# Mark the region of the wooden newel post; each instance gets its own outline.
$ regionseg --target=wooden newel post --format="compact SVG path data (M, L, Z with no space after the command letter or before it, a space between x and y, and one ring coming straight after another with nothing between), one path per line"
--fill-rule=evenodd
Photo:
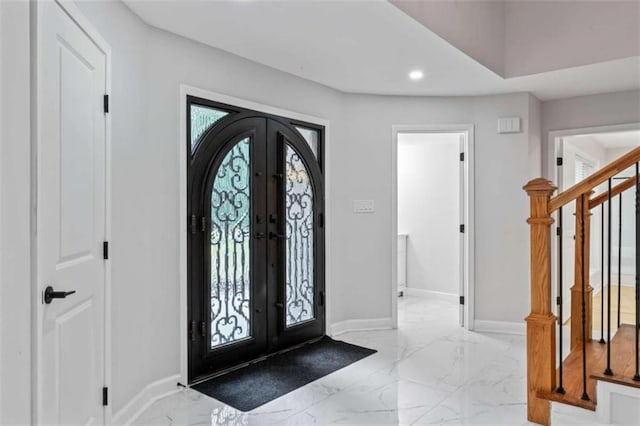
M527 328L527 354L528 420L539 424L550 425L550 402L537 396L538 392L548 392L555 389L556 381L555 352L555 331L556 319L551 310L551 226L554 222L549 211L549 200L557 188L549 181L540 177L529 182L524 188L530 198L530 216L527 222L530 226L531 250L531 314L526 318Z

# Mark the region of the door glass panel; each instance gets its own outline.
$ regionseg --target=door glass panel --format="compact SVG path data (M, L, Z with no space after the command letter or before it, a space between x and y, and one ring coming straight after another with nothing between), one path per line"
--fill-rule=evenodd
M310 147L313 152L315 157L317 158L317 156L319 133L317 130L301 127L296 126L296 128L303 137Z
M251 332L250 303L251 298L250 203L251 199L250 188L250 139L246 138L239 142L227 153L217 171L214 180L211 199L211 233L210 237L211 259L211 348L229 344L248 338Z
M291 146L287 145L286 150L286 184L285 188L286 212L286 324L287 328L314 318L314 261L313 208L314 196L309 174L300 156Z
M190 106L191 146L192 152L194 151L198 140L211 126L228 114L228 112L194 104Z

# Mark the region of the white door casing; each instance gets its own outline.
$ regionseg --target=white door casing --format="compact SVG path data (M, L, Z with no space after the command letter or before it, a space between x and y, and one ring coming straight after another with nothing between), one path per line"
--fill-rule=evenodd
M37 90L36 201L37 289L42 299L38 301L36 332L37 348L36 422L43 424L102 424L106 421L102 390L106 380L106 334L105 330L106 266L103 257L103 244L107 235L107 121L103 107L104 96L107 91L107 55L60 3L46 0L37 4ZM73 295L44 304L43 292L48 285L59 291L76 291Z
M465 297L465 274L466 270L465 265L465 237L464 232L466 230L461 228L465 227L465 204L466 200L465 179L465 165L464 161L466 142L467 133L460 134L459 147L460 156L459 169L459 222L461 226L459 237L459 262L458 266L459 270L458 291L459 297ZM461 327L465 327L465 306L461 303L459 306L459 324Z

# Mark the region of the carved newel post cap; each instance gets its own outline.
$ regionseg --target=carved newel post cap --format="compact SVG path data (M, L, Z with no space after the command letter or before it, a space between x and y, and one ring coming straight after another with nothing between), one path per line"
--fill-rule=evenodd
M546 193L551 194L557 190L557 187L552 184L552 182L544 178L540 177L532 180L526 184L523 188L526 192L530 194L538 192Z

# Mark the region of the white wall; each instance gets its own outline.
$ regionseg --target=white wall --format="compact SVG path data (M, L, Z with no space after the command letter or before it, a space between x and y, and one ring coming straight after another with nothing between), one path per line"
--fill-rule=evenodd
M115 414L149 383L179 373L179 330L184 324L179 324L178 219L178 145L179 141L178 104L179 84L183 83L269 105L325 118L331 121L329 165L331 169L329 226L327 238L332 247L329 304L334 322L352 319L391 318L391 249L388 236L391 220L391 127L395 124L471 123L475 125L476 161L476 319L520 322L528 312L528 200L521 186L540 172L529 159L538 142L531 141L530 95L522 94L481 97L432 98L347 95L211 48L147 27L120 2L80 2L80 8L112 47L112 216L112 326L113 356L112 407ZM3 263L2 292L15 291L15 297L1 300L11 308L11 332L2 334L2 339L14 339L13 358L3 357L2 372L13 369L21 375L1 384L10 388L18 403L8 409L28 415L28 399L20 393L28 387L29 321L30 297L28 267L28 161L27 130L28 96L25 61L15 63L21 74L11 76L17 92L10 97L23 138L12 138L8 146L3 132L3 185L8 172L14 198L11 209L3 209L3 246L15 247L15 258L3 258L9 267L21 270L7 286L7 268ZM12 19L17 36L9 38L20 57L27 59L29 22L25 14ZM504 135L496 134L496 119L501 116L522 116L524 133ZM353 215L353 199L374 199L377 213L369 215ZM22 2L18 8L24 13L27 7ZM14 401L2 399L3 406Z
M529 75L636 56L640 55L640 9L636 1L541 1L537 0L503 1L486 0L480 1L435 1L391 0L394 5L457 48L496 73L507 78Z
M542 142L543 138L541 133L542 107L541 101L533 95L529 93L529 108L528 127L529 149L529 169L532 176L540 173L543 160L543 153Z
M534 74L554 70L573 67L640 55L640 8L636 1L537 1L506 1L504 13L505 22L504 31L505 42L504 59L504 76L509 77Z
M6 2L0 3L0 174L0 245L2 249L0 260L0 424L30 424L31 365L30 344L31 304L32 300L30 270L30 177L30 146L29 51L29 2Z
M401 133L398 138L398 233L408 234L407 247L407 287L450 294L459 294L460 276L460 236L459 232L460 216L460 163L459 159L461 134L449 133L427 133L423 134Z
M529 152L528 94L507 95L472 98L421 98L366 96L353 95L345 98L342 118L333 125L334 134L340 135L339 150L334 149L332 159L333 188L332 195L335 236L349 235L348 240L343 238L334 250L333 287L342 293L334 302L337 320L352 318L383 318L391 315L389 295L391 259L387 230L391 219L391 125L474 123L476 143L475 195L476 199L476 319L521 322L528 311L528 258L528 202L522 186L540 171L530 171ZM523 118L523 133L497 135L496 122L498 116L519 116ZM355 215L350 212L353 199L376 199L377 212L372 215ZM368 294L367 303L352 304L364 294Z
M112 102L113 218L111 258L113 290L113 409L115 414L146 385L153 381L179 373L179 301L178 226L179 204L178 169L179 127L179 85L185 84L311 115L324 116L337 110L341 95L337 92L215 49L146 26L121 3L83 2L79 6L111 46L113 53Z
M544 177L551 178L555 162L554 141L549 139L549 132L555 130L564 130L640 122L640 90L629 91L601 94L554 100L542 102L543 171Z
M504 74L505 21L505 7L502 1L438 1L390 0L393 4L454 46L496 73L502 75Z

